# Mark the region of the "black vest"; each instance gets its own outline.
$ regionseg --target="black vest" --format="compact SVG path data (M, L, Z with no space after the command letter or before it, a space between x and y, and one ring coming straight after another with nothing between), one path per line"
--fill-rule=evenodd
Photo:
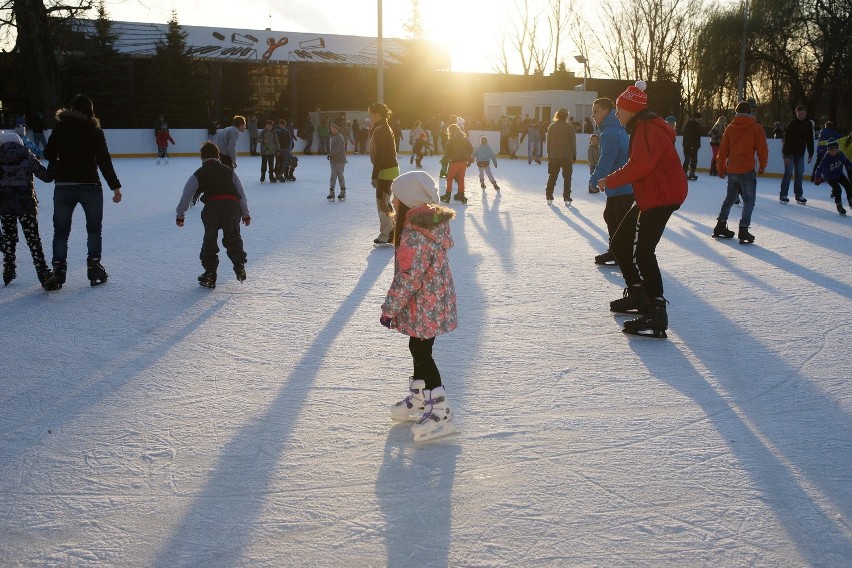
M234 173L232 169L224 165L219 160L206 160L198 170L193 174L198 181L199 186L197 192L202 194L201 201L206 203L206 198L214 195L229 194L235 196L236 200L239 200L239 195L233 182L233 177Z

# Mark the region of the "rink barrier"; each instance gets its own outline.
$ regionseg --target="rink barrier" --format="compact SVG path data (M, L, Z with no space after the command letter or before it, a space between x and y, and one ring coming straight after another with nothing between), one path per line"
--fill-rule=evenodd
M145 158L156 159L157 149L154 139L153 129L104 129L109 149L113 158ZM203 129L170 129L170 134L176 143L169 146L169 157L194 157L199 155L200 146L208 140L207 131ZM769 177L782 177L784 168L781 152L782 139L768 139L769 157L765 175ZM467 135L475 148L479 144L480 135L488 136L489 144L494 150L499 150L499 133L495 131L470 130ZM702 145L699 151L697 172L709 172L711 152L708 138L702 137ZM577 133L577 163L587 164L587 151L590 134ZM241 133L237 148L239 156L250 156L248 131ZM408 142L410 131L404 130L399 152L408 155L411 151L411 146ZM517 154L517 160L527 159L527 146L526 139L520 145ZM293 153L302 154L305 149L305 140L297 139ZM679 136L675 144L682 163L683 158L681 137ZM312 150L316 154L319 138L314 134ZM813 167L805 163L806 174ZM509 159L508 155L500 155L497 159ZM44 133L49 137L49 130Z

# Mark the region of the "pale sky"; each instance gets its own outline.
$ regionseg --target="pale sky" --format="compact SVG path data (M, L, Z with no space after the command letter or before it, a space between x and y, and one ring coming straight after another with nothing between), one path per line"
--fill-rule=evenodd
M160 23L166 23L173 9L177 10L178 21L184 25L243 28L263 30L269 27L274 31L327 33L346 35L375 36L377 32L377 0L300 0L275 2L260 0L133 0L107 0L107 9L112 20ZM498 53L498 39L502 23L507 17L505 6L512 6L512 0L420 0L422 21L428 39L443 42L451 48L453 71L493 72ZM401 25L411 17L411 0L383 0L383 37L407 37ZM583 69L569 57L565 57L570 69L581 74Z

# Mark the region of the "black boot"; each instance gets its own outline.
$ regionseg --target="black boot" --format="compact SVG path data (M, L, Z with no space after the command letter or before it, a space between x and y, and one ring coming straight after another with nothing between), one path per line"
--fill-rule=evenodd
M611 311L619 313L635 313L642 314L646 313L648 306L648 302L642 284L630 286L624 289L624 293L622 298L610 302L610 307Z
M245 281L247 277L245 269L245 265L242 263L237 263L233 266L236 276L237 280L241 282Z
M53 291L61 289L63 284L65 283L67 268L67 263L64 261L53 261L53 272L47 277L43 283L43 288L47 291Z
M663 298L655 298L649 302L647 313L640 317L633 320L629 320L624 323L623 332L629 334L657 338L667 338L665 331L668 326L668 321L666 307L666 300Z
M722 221L718 221L714 229L712 234L713 238L723 238L728 239L733 238L735 233L727 228L726 222Z
M595 256L594 260L595 264L602 265L613 265L617 264L614 256L612 252L608 250L608 251L599 255Z
M4 263L3 277L4 285L7 286L10 282L16 278L16 268L14 263Z
M738 233L739 244L750 244L754 242L755 238L748 230L748 228L740 227Z
M90 286L95 286L103 283L107 281L108 275L100 262L100 258L90 258L87 259L87 276L90 281Z
M217 274L216 270L205 270L198 278L199 284L204 287L214 289L216 285Z

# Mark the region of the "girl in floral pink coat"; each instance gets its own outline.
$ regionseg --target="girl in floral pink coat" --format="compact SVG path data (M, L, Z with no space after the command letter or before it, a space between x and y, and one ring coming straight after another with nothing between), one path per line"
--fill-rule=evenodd
M411 429L417 442L448 435L456 431L452 415L438 369L432 356L432 350L436 336L454 330L457 326L456 295L448 260L448 251L453 245L448 222L456 216L454 211L440 205L435 180L425 172L413 171L396 177L391 187L394 199L395 219L395 275L382 307L381 324L409 336L409 346L413 359L414 374L409 381L409 395L391 407L391 418L398 421L417 421Z

